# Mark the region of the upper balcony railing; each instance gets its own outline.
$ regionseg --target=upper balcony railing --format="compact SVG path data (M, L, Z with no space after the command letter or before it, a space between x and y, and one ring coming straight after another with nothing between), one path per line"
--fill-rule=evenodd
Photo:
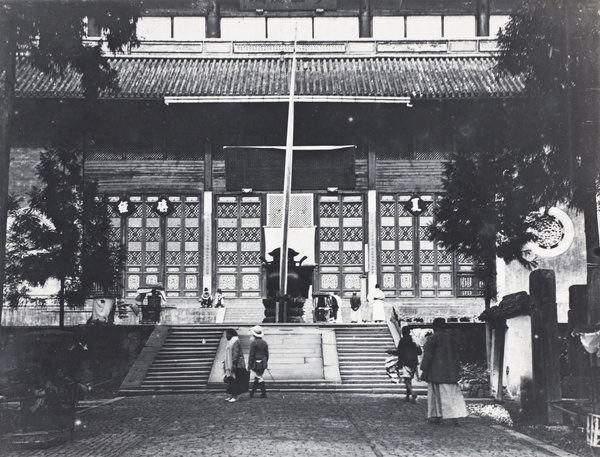
M478 54L490 54L498 51L496 38L482 37L468 39L405 40L390 40L364 39L333 41L313 40L296 42L295 51L300 55L305 54L363 56L390 55L413 55L417 54L452 55L462 56ZM173 40L155 41L141 41L138 47L128 47L125 53L130 56L165 57L173 56L206 57L257 55L274 55L289 54L294 52L294 43L290 41L265 40L261 41L233 41L217 39L208 39L201 41L177 41Z

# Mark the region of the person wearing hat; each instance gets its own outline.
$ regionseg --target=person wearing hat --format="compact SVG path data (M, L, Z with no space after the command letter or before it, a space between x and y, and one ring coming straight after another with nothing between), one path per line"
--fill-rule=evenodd
M468 415L465 402L458 384L460 365L458 355L458 345L454 337L445 330L445 318L435 318L433 322L433 334L428 337L424 347L424 355L421 363L422 379L428 383L428 423L440 426L442 419L452 419L455 425L459 425L457 419Z
M253 338L250 346L248 368L254 380L254 382L250 394L251 399L253 397L258 387L260 387L261 393L260 398L266 398L266 393L265 382L263 378L264 371L268 368L269 351L267 342L263 338L264 333L262 327L256 324L250 331Z

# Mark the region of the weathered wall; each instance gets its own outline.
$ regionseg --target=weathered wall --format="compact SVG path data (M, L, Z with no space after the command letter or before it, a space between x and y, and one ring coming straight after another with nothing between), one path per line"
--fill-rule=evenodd
M586 266L585 237L583 215L570 211L566 211L573 223L574 233L573 242L565 252L555 257L544 258L538 257L538 268L554 270L556 278L556 283L558 322L563 323L568 322L569 296L569 286L577 284L586 284ZM505 295L522 291L529 291L529 271L514 262L505 266L499 261L499 271L498 290L498 296L501 297Z

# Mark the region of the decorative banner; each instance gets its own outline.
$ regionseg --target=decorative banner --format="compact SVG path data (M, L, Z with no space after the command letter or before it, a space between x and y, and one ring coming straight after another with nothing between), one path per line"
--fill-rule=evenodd
M240 0L240 9L243 11L253 11L260 9L270 11L308 10L337 10L337 0Z
M115 210L122 218L126 218L136 211L136 205L130 201L127 197L121 197L115 206Z
M172 213L175 208L173 204L166 196L162 196L155 202L153 206L153 210L161 216L166 217Z
M405 203L404 207L412 216L417 217L421 215L428 207L428 203L422 200L418 195L414 195Z

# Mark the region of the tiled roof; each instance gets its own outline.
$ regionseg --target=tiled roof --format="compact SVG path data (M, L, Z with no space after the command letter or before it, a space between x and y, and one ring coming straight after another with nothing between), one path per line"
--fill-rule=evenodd
M494 71L495 59L491 56L442 57L438 56L403 57L380 57L302 57L297 60L296 93L298 97L374 98L383 101L387 98L406 97L413 99L435 99L518 96L523 90L522 80L510 76L497 77ZM121 99L163 99L167 97L216 97L220 99L283 97L289 93L290 58L266 57L238 58L183 58L114 57L110 59L111 66L119 74L120 88L118 92L103 92L100 98ZM55 76L43 73L22 60L18 63L16 93L18 97L72 98L81 96L80 76L71 71Z

